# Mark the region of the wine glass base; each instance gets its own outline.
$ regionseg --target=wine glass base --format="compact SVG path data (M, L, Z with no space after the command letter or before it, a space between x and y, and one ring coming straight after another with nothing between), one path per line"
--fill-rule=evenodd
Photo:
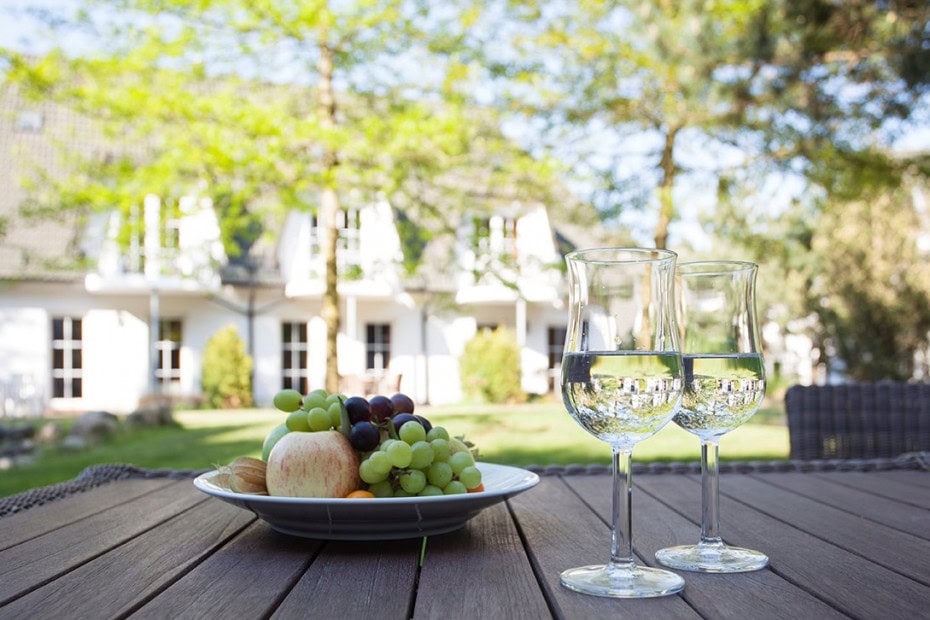
M591 565L562 571L560 580L563 586L575 591L596 596L619 598L637 598L656 597L674 594L682 590L685 584L684 579L678 575L669 571L654 568L634 566L631 570L602 565Z
M768 565L768 557L760 552L753 550L721 544L698 544L672 547L659 550L655 555L657 561L664 566L681 570L697 572L722 573L748 572L762 569Z

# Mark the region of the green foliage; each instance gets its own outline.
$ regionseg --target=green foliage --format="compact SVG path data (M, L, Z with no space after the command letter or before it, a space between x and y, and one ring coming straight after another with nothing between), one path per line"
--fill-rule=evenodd
M505 328L499 328L493 331L482 331L467 343L460 361L460 373L463 390L467 397L490 403L513 403L524 402L527 398L521 387L521 373L520 350L513 332Z
M212 336L204 348L201 383L207 405L216 408L238 408L252 406L252 392L251 375L253 364L251 357L247 355L243 342L232 325L222 329Z

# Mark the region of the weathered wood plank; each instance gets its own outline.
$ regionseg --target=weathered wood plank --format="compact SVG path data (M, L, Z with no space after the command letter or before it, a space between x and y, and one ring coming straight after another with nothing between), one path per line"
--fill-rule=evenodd
M930 509L930 493L922 482L930 477L927 473L904 471L890 471L878 476L870 472L854 472L824 473L810 474L826 480L860 489L882 498L886 498L898 501L925 509Z
M201 563L151 600L131 617L136 618L265 618L286 594L316 555L323 543L319 541L276 534L265 522L256 521L237 536L210 555Z
M838 476L815 477L805 473L784 473L777 476L763 475L752 476L761 482L793 492L852 514L895 528L924 539L930 540L930 510L886 498L877 502L874 494L858 488L837 483Z
M207 499L203 494L196 492L189 481L179 481L143 496L136 501L116 506L29 540L0 552L0 604L36 586L50 580L136 536L147 529ZM96 502L96 494L85 494L85 499L89 505Z
M748 476L730 478L725 492L733 495L754 508L783 521L790 522L792 526L864 557L871 561L930 586L930 541L891 528L883 524L847 512L786 490L772 486ZM930 517L924 521L930 527Z
M331 619L353 618L402 619L409 618L410 603L415 584L422 539L379 542L327 542L308 569L297 582L272 616L276 619L305 618L309 617Z
M0 519L0 551L73 522L130 501L145 494L163 487L174 482L167 479L130 479L122 481L118 484L112 483L105 484L92 490L94 498L93 502L87 502L82 492L40 506L36 506L20 513L9 515Z
M522 618L536 620L550 615L546 602L538 586L531 566L510 515L504 503L486 509L470 521L464 529L451 533L429 538L420 575L413 617L419 618L455 619Z
M108 618L122 616L129 613L187 571L192 566L256 519L251 513L220 502L203 502L146 531L137 533L133 538L61 576L54 581L15 600L0 610L6 616L18 618Z
M682 597L706 618L744 618L781 620L785 618L841 618L846 616L769 570L764 570L730 575L705 574L683 571L676 571L686 579L686 586ZM639 482L651 476L634 477L633 536L634 546L651 566L659 566L654 558L655 552L667 546L697 543L700 535L700 525L671 510L646 492L636 492ZM605 519L609 518L611 508L609 493L604 493L603 482L584 476L566 477L567 482ZM689 493L695 484L678 476L670 475L665 477L678 479Z
M930 588L795 527L791 519L782 520L765 515L747 504L732 499L729 495L739 474L721 476L720 522L722 536L728 543L760 550L768 555L772 571L844 613L854 617L873 618L902 618L923 617L930 606ZM700 520L700 485L697 478L681 476L640 476L640 485L649 493L696 523Z
M623 618L654 617L666 619L699 617L679 595L651 599L627 600L602 598L573 592L561 585L559 580L562 570L579 566L604 563L610 556L610 530L606 522L585 505L560 478L544 477L536 488L510 500L516 520L530 550L530 557L541 579L541 584L556 616L567 618ZM610 478L599 476L591 480L600 494L609 495Z

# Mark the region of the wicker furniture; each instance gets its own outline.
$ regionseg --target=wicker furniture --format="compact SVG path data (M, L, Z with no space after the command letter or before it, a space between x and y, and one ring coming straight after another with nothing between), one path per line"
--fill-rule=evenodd
M790 437L790 458L795 459L848 459L893 458L905 453L930 451L930 384L919 384L892 382L877 382L814 386L793 386L787 391L785 401Z

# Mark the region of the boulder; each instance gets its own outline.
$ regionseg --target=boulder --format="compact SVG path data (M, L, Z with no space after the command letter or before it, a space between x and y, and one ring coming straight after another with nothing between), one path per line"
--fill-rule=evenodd
M56 443L62 438L63 432L63 428L61 424L57 422L48 422L40 426L35 436L35 440L40 443L47 444L52 444Z
M116 433L119 429L119 418L113 414L102 411L92 411L82 415L76 420L71 429L70 435L83 438L87 444L92 444L97 443L110 437Z
M143 406L129 414L126 419L126 425L131 428L151 427L160 426L170 426L174 424L173 414L173 410L170 405L162 404L152 404Z

